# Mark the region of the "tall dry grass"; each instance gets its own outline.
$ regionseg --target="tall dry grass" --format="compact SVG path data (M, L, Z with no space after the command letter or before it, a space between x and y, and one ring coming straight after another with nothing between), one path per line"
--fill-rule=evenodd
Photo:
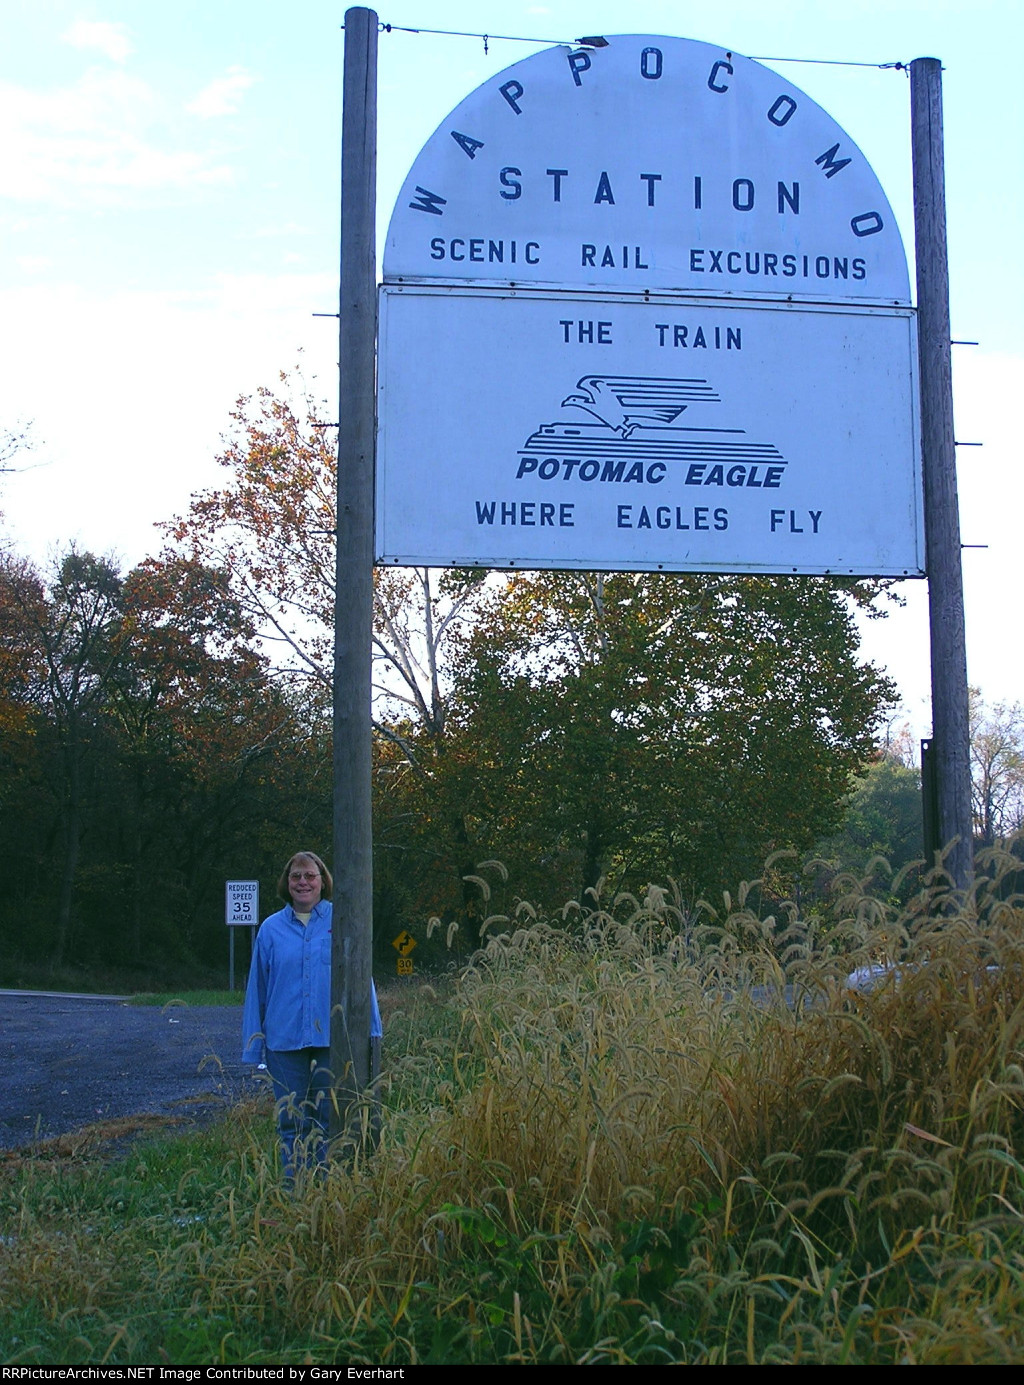
M937 875L902 913L842 880L828 907L810 919L790 905L761 916L749 888L694 917L665 889L547 918L522 905L516 917L487 920L484 944L449 996L423 989L389 1025L384 1131L376 1154L286 1197L259 1123L240 1130L206 1217L147 1262L153 1296L168 1304L194 1292L187 1312L248 1344L235 1359L343 1360L350 1362L1010 1362L1024 1357L1024 908L1005 894L1004 860L964 899ZM52 1314L86 1290L80 1255L49 1256ZM883 956L894 966L869 995L850 991L846 974ZM101 1295L96 1307L125 1329L118 1348L128 1360L146 1333ZM25 1222L18 1255L2 1267L31 1285L34 1228Z

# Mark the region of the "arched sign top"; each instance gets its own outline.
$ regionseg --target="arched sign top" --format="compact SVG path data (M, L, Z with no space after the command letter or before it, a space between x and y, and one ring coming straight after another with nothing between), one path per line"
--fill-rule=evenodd
M901 305L910 303L906 257L893 212L869 163L837 123L802 91L753 60L699 41L632 35L612 37L604 50L553 48L524 59L486 82L459 104L425 144L403 186L391 219L384 259L384 280L544 286L600 291L650 291L790 301Z

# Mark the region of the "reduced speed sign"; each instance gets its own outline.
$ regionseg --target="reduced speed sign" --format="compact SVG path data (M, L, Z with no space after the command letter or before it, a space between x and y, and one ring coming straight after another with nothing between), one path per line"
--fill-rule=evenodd
M258 922L259 898L259 882L254 880L226 881L225 918L226 926L256 926Z

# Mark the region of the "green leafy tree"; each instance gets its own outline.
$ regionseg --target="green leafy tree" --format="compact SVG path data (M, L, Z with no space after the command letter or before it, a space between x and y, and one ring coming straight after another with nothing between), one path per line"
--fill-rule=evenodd
M899 753L886 753L875 759L855 778L851 792L845 802L843 821L839 831L816 845L815 855L831 863L832 872L850 873L863 880L869 871L880 888L914 861L923 861L923 832L920 770L916 766L906 763ZM916 873L907 874L898 895L905 900L918 884Z
M482 852L574 893L595 887L603 875L632 886L669 875L683 882L691 896L757 873L768 853L780 847L806 848L838 823L850 777L872 753L874 730L893 697L893 686L874 667L858 663L855 624L843 592L821 580L650 574L517 574L492 591L455 677L459 733L464 749L451 772L452 787ZM853 598L870 602L872 590L858 585Z

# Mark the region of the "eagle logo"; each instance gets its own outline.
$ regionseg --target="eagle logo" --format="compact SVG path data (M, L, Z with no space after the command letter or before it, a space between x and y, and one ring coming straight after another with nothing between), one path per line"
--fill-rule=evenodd
M568 395L562 402L562 407L578 408L590 414L625 439L629 439L636 429L646 426L671 425L693 402L720 403L720 397L707 380L609 376L587 376L578 381L575 392Z
M590 468L595 459L617 467L620 460L726 466L741 464L786 465L786 460L772 443L753 441L743 428L707 426L698 410L698 426L681 425L676 421L694 405L721 405L720 393L705 379L602 375L589 375L579 379L574 390L562 400L562 408L590 414L590 420L578 420L570 414L540 426L527 439L518 456L525 459L546 458L541 466L549 468L562 458L566 465Z

